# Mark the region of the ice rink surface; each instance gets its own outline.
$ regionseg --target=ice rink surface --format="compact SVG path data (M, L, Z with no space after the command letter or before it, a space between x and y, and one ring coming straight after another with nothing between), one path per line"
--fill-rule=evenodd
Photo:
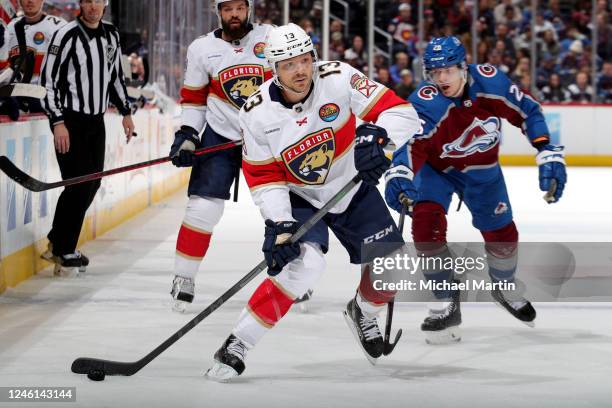
M77 278L53 278L49 269L0 295L0 386L76 386L77 402L49 406L86 407L353 407L612 407L612 304L537 304L536 329L528 328L492 304L463 304L463 340L458 344L438 347L425 344L419 326L426 313L423 304L397 304L393 328L403 327L404 334L394 353L373 367L366 361L340 314L358 284L358 274L339 243L334 239L327 257L328 269L316 287L307 314L293 310L248 354L246 372L231 385L209 382L201 376L211 363L213 354L228 335L241 310L262 275L145 368L131 377L108 377L100 383L70 372L70 364L76 357L83 356L129 361L141 358L197 314L260 261L264 223L243 185L239 203L229 202L196 282L196 300L187 315L172 313L169 293L172 277L175 241L187 198L181 192L81 248L92 260L86 276ZM546 205L538 188L537 168L504 168L521 241L612 241L612 192L609 187L612 169L569 168L569 183L560 204ZM480 241L480 234L472 228L466 207L455 213L455 203L449 217L449 241ZM13 407L41 406L20 402Z

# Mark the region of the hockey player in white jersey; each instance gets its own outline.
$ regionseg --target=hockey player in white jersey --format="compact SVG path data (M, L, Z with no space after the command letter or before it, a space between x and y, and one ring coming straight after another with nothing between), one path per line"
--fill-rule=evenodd
M188 303L193 302L196 273L209 247L213 230L220 220L224 210L224 201L230 199L230 188L233 182L237 183L241 158L240 148L225 150L201 156L193 156L194 149L239 140L241 136L238 124L238 112L248 97L253 94L264 81L272 76L263 52L265 39L270 29L270 25L249 24L249 17L253 9L249 0L216 0L216 7L220 28L195 40L188 48L184 85L181 90L182 126L176 133L170 154L175 165L181 167L193 166L188 189L189 198L184 219L179 231L176 247L175 266L175 276L171 291L175 310L184 311Z
M399 146L421 128L416 112L407 102L382 85L373 81L345 63L334 61L318 61L310 37L298 26L291 24L273 29L268 37L265 54L273 69L274 79L263 84L241 109L239 117L243 135L243 170L254 200L265 219L265 237L262 249L268 265L268 276L258 287L248 302L231 334L214 356L215 362L205 375L214 380L227 381L243 372L245 355L288 311L296 299L305 293L318 279L325 268L324 255L328 250L329 228L334 233L348 252L352 264L364 264L370 261L361 248L366 242L387 243L394 249L402 246L403 240L377 188L378 179L389 166L389 161L377 139L388 141L388 135ZM374 291L368 273L363 273L356 295L348 303L344 312L346 320L370 362L374 364L383 351L383 340L376 317L395 293ZM296 244L286 244L286 239L358 173L363 181L347 195ZM356 128L357 117L366 122Z

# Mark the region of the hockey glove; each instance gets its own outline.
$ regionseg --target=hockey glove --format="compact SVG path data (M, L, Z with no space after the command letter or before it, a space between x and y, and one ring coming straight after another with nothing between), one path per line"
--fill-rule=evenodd
M175 138L170 150L170 155L172 159L172 163L177 167L189 167L193 165L195 156L194 156L193 151L200 146L200 141L198 137L198 132L194 129L188 126L182 126L175 134Z
M564 157L564 146L544 145L536 156L536 162L539 168L539 184L541 190L548 193L543 198L549 203L555 203L561 198L567 179L565 162Z
M394 152L391 168L385 173L385 199L388 206L400 213L403 205L407 206L409 215L412 211L412 206L417 197L417 190L413 182L414 174L409 165L407 149L407 144L406 144Z
M386 156L383 147L386 146L389 140L385 129L373 124L365 123L356 128L355 148L354 151L355 165L361 179L366 183L373 186L378 184L378 180L389 167L391 162Z
M298 228L298 223L293 221L285 221L276 223L268 218L265 222L266 226L265 231L265 237L262 249L268 268L268 275L275 276L289 263L295 259L300 255L300 247L298 243L289 244L289 240Z

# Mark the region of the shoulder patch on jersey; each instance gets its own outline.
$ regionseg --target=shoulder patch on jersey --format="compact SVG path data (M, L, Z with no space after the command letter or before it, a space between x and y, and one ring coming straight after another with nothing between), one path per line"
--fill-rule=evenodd
M255 93L264 81L264 69L262 65L246 64L241 65L235 65L227 68L219 72L219 80L222 88L229 102L239 110L250 96Z
M356 90L362 94L368 99L377 88L379 85L369 80L365 75L356 73L351 76L350 83L351 87Z
M488 78L493 77L497 74L498 71L497 68L491 65L487 64L480 64L476 66L478 72L483 76Z
M340 109L338 105L333 103L328 103L320 107L319 111L319 115L322 120L326 122L331 122L335 120L339 115L340 111Z
M45 37L44 33L39 31L35 33L33 37L33 40L36 45L40 45L44 43Z
M286 148L281 154L282 158L292 175L302 182L309 185L318 185L324 183L331 167L334 158L335 150L335 140L334 133L332 128L326 128L319 131L307 135L298 142Z
M439 158L459 158L468 156L477 153L485 152L493 148L499 143L501 136L500 128L501 124L500 119L496 117L490 117L483 120L475 117L472 123L463 133L460 137L451 142L444 145L442 153Z
M419 89L417 94L419 98L420 98L427 101L433 100L435 96L439 93L438 89L435 86L427 85Z
M253 52L256 57L261 59L265 58L264 50L265 46L265 43L263 42L259 42L257 43L256 43L253 49Z

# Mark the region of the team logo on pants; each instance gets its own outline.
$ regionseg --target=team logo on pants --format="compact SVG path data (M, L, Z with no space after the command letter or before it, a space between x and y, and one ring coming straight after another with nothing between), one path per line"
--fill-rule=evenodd
M498 145L501 135L500 128L501 124L499 119L495 117L490 117L484 120L475 117L472 124L465 130L461 136L452 142L444 145L442 154L439 156L442 158L456 158L465 157L480 152L480 153L488 151Z
M219 73L219 81L225 95L230 103L238 109L240 109L249 97L258 90L259 86L264 82L264 68L260 65L237 65L227 68Z
M317 132L308 135L295 144L285 149L282 153L283 160L293 176L304 184L315 185L324 183L331 167L334 158L335 146L335 139L333 129L326 128Z

